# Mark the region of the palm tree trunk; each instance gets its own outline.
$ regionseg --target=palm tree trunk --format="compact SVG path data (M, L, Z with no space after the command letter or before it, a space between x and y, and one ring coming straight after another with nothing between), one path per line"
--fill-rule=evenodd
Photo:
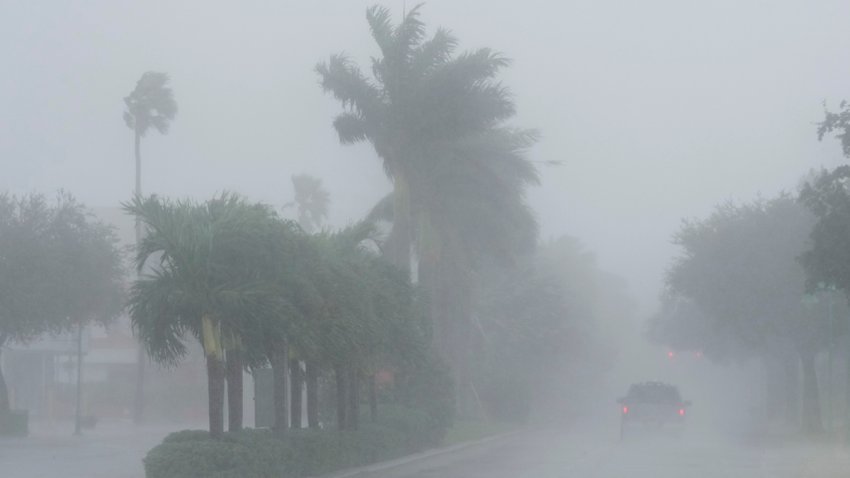
M347 413L347 383L344 368L340 367L335 367L334 372L336 384L337 425L338 430L348 430Z
M303 378L304 374L302 370L300 361L294 360L291 365L290 370L291 399L290 402L290 424L291 428L302 428L302 410Z
M272 354L271 360L271 364L273 371L273 396L275 416L274 428L276 432L283 433L288 427L287 400L287 379L288 371L287 348L284 344L276 352Z
M74 435L80 435L82 431L82 381L83 359L82 345L83 333L83 326L81 321L77 327L77 363L76 392L75 415L75 426Z
M389 247L389 257L391 262L397 267L405 271L410 271L412 234L411 231L411 214L409 185L406 180L401 174L397 174L393 179L394 183L393 200L393 223L388 243Z
M319 425L318 416L318 368L313 362L309 361L305 363L306 369L306 384L307 406L307 413L308 427L312 429L318 429Z
M378 419L377 389L376 378L377 380L376 374L372 373L368 378L369 392L370 418L372 423L376 423Z
M2 357L0 354L0 416L7 415L11 412L9 396L9 392L5 380L2 369ZM4 334L0 336L0 353L2 353L3 347L7 340L7 336Z
M795 427L799 424L800 413L799 398L799 392L800 388L799 381L799 362L792 358L791 353L787 353L783 360L784 378L785 412L785 420L788 425Z
M142 423L144 412L144 382L146 354L144 348L140 342L137 352L136 381L136 386L134 399L133 418L135 423ZM139 196L142 194L141 189L141 161L140 146L141 136L140 131L136 129L134 137L135 167L135 188L134 195ZM137 247L141 241L142 231L141 219L137 216L135 220L135 242Z
M815 354L809 351L801 352L801 357L803 381L802 426L804 432L811 434L819 434L823 432L823 426L821 418L820 396L818 388L817 376L815 368Z
M228 410L228 431L238 431L242 429L243 425L243 367L242 352L235 348L227 351L226 363Z
M347 370L348 386L348 410L347 414L348 426L350 430L357 430L359 427L359 406L360 402L359 389L359 378L356 369L353 365L349 365Z
M220 438L223 434L224 428L223 417L225 373L223 361L212 353L206 356L207 366L208 386L209 424L210 433L213 438Z

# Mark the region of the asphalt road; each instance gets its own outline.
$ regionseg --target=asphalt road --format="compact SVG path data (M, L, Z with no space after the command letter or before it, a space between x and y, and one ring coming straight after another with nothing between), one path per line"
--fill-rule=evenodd
M843 448L836 446L817 446L800 442L759 446L741 440L709 435L676 437L656 433L636 434L622 443L615 437L600 433L585 434L548 430L522 433L481 447L476 447L412 462L389 470L368 472L360 475L377 478L579 478L595 477L662 478L757 478L811 477L824 478L850 477L850 456Z
M357 476L379 478L557 478L619 477L638 478L765 478L806 477L829 478L850 477L850 454L841 446L791 442L756 445L739 438L730 438L719 433L710 434L686 433L681 437L654 432L633 434L621 443L610 427L600 427L586 433L558 430L523 431L508 437L446 453L432 453L427 457L378 471L371 469L363 470ZM40 431L25 439L0 439L0 478L144 478L141 460L147 450L160 441L169 431L186 427L170 425L140 427L124 424L100 426L81 437L72 437L69 426Z
M48 426L36 424L32 427L30 436L25 438L0 438L0 478L144 478L142 458L148 450L157 444L170 432L191 427L168 424L135 426L130 422L100 423L95 430L85 430L81 436L73 436L73 423L59 423Z

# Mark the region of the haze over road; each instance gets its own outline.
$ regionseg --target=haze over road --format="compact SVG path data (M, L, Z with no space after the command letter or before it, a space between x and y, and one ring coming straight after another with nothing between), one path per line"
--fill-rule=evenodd
M702 478L728 477L753 478L810 477L824 478L846 476L850 466L850 458L846 452L831 448L821 448L811 445L782 444L759 446L708 435L677 439L670 436L651 435L639 437L619 443L614 435L600 433L580 434L549 430L523 433L491 445L427 459L382 472L363 475L378 478L584 478L592 477L669 478L695 477Z

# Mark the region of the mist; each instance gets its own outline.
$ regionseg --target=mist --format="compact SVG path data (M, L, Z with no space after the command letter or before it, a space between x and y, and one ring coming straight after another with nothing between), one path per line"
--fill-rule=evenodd
M151 469L170 432L213 427L213 407L225 408L221 420L233 427L234 402L243 401L245 427L279 435L283 429L371 430L369 458L299 468L307 477L363 467L368 476L467 476L487 473L496 476L727 476L839 476L847 467L847 305L840 246L850 241L830 227L845 218L827 196L847 161L845 117L818 136L830 113L847 114L850 3L842 2L684 1L468 1L382 2L394 27L413 10L430 40L441 26L458 39L452 58L485 47L510 61L476 84L505 87L506 114L485 120L487 132L500 134L507 166L478 175L459 168L408 190L376 126L346 138L335 117L364 114L333 81L334 54L342 54L377 86L373 61L386 57L365 18L374 1L277 2L95 2L80 3L4 1L0 10L0 163L0 255L21 260L0 264L0 345L11 410L29 410L29 437L0 440L0 468L18 476L170 476ZM245 390L213 404L209 336L223 354L228 334L202 321L178 323L180 347L145 357L147 380L137 381L138 351L165 326L139 311L156 309L139 291L145 274L170 273L167 248L139 255L139 240L159 225L151 208L172 211L177 224L205 217L204 227L247 247L232 250L240 280L282 273L249 251L281 256L278 268L295 271L276 299L255 309L276 309L281 328L264 329L265 319L233 325L232 342L280 342L255 356L248 345L216 393ZM162 72L177 104L164 132L154 128L140 135L141 191L135 190L137 128L121 118L144 72ZM630 385L657 381L677 386L682 418L673 428L624 425ZM382 408L424 428L403 452L389 446L403 439L382 428ZM75 293L104 299L75 319L55 297ZM218 223L214 211L239 203L236 215L266 214L255 227ZM777 233L781 222L769 205L788 200L807 218ZM415 126L409 144L444 144L446 132ZM54 440L67 445L69 468L45 458ZM382 463L436 450L435 456L386 469ZM35 216L61 233L43 235L24 227ZM302 332L322 314L335 332ZM408 245L403 244L400 202L410 210ZM93 231L99 245L89 245L70 231ZM433 124L454 126L463 112L454 111ZM398 124L416 123L433 112L424 108ZM503 210L501 230L482 210ZM298 476L287 467L274 462L273 476ZM59 274L44 258L67 257ZM727 242L710 241L708 230L725 231ZM142 381L148 387L145 412L138 404ZM67 209L87 219L62 223ZM20 296L47 298L26 307ZM83 270L91 262L115 273ZM109 460L98 458L109 445L116 451ZM23 334L17 322L38 324ZM317 455L345 455L328 447Z

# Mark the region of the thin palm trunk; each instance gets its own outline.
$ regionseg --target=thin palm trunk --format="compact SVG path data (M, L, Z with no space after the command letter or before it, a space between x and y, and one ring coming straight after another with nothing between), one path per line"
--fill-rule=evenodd
M243 425L243 363L242 352L235 348L227 351L226 363L227 371L228 426L228 431L238 431L242 429Z
M288 369L287 348L285 345L272 354L271 363L273 374L273 399L274 403L275 419L273 428L279 433L284 432L288 427L287 400L287 381Z
M359 406L360 402L359 389L359 377L354 365L349 365L347 369L348 395L347 393L348 402L347 421L348 429L353 430L357 430L359 427Z
M411 246L412 242L411 225L411 214L410 193L409 186L405 178L400 175L394 176L393 207L393 223L390 235L389 242L390 247L389 254L390 261L397 267L405 271L410 271L411 259Z
M336 384L337 425L338 430L348 430L347 413L347 382L344 369L343 367L335 367L334 372Z
M376 378L376 374L372 373L368 378L369 392L370 418L372 423L377 422L378 418L377 390Z
M133 418L135 423L141 423L144 415L144 382L146 354L144 348L140 343L138 347L137 355L136 378L136 385L134 401ZM135 133L134 149L135 155L135 196L141 196L141 157L140 150L141 134L136 128ZM142 226L140 217L136 215L135 222L135 241L137 246L141 242L142 234Z
M11 410L10 405L8 389L5 380L2 369L2 354L0 357L0 416L9 414ZM0 335L0 354L1 354L7 340L6 335Z
M309 361L306 364L306 384L307 406L307 413L308 427L312 429L318 429L319 425L318 414L318 381L319 375L317 366L313 362Z
M786 424L796 427L799 424L800 412L799 389L800 391L799 378L799 363L790 354L786 354L786 356L783 360L784 376L785 414Z
M83 332L83 326L80 322L77 327L77 363L76 392L75 415L75 426L74 435L80 435L82 430L82 386L83 354L82 350Z
M224 420L223 411L224 403L225 373L223 361L213 354L209 354L206 358L207 365L208 385L209 425L210 433L213 438L218 438L222 436L224 429Z
M292 362L290 369L290 383L291 389L290 412L290 424L291 428L302 428L302 410L303 378L304 374L300 362L296 360Z
M811 352L808 351L801 353L803 384L802 425L803 431L810 434L818 434L823 432L823 427L821 415L820 398L816 371L815 366L815 354Z

